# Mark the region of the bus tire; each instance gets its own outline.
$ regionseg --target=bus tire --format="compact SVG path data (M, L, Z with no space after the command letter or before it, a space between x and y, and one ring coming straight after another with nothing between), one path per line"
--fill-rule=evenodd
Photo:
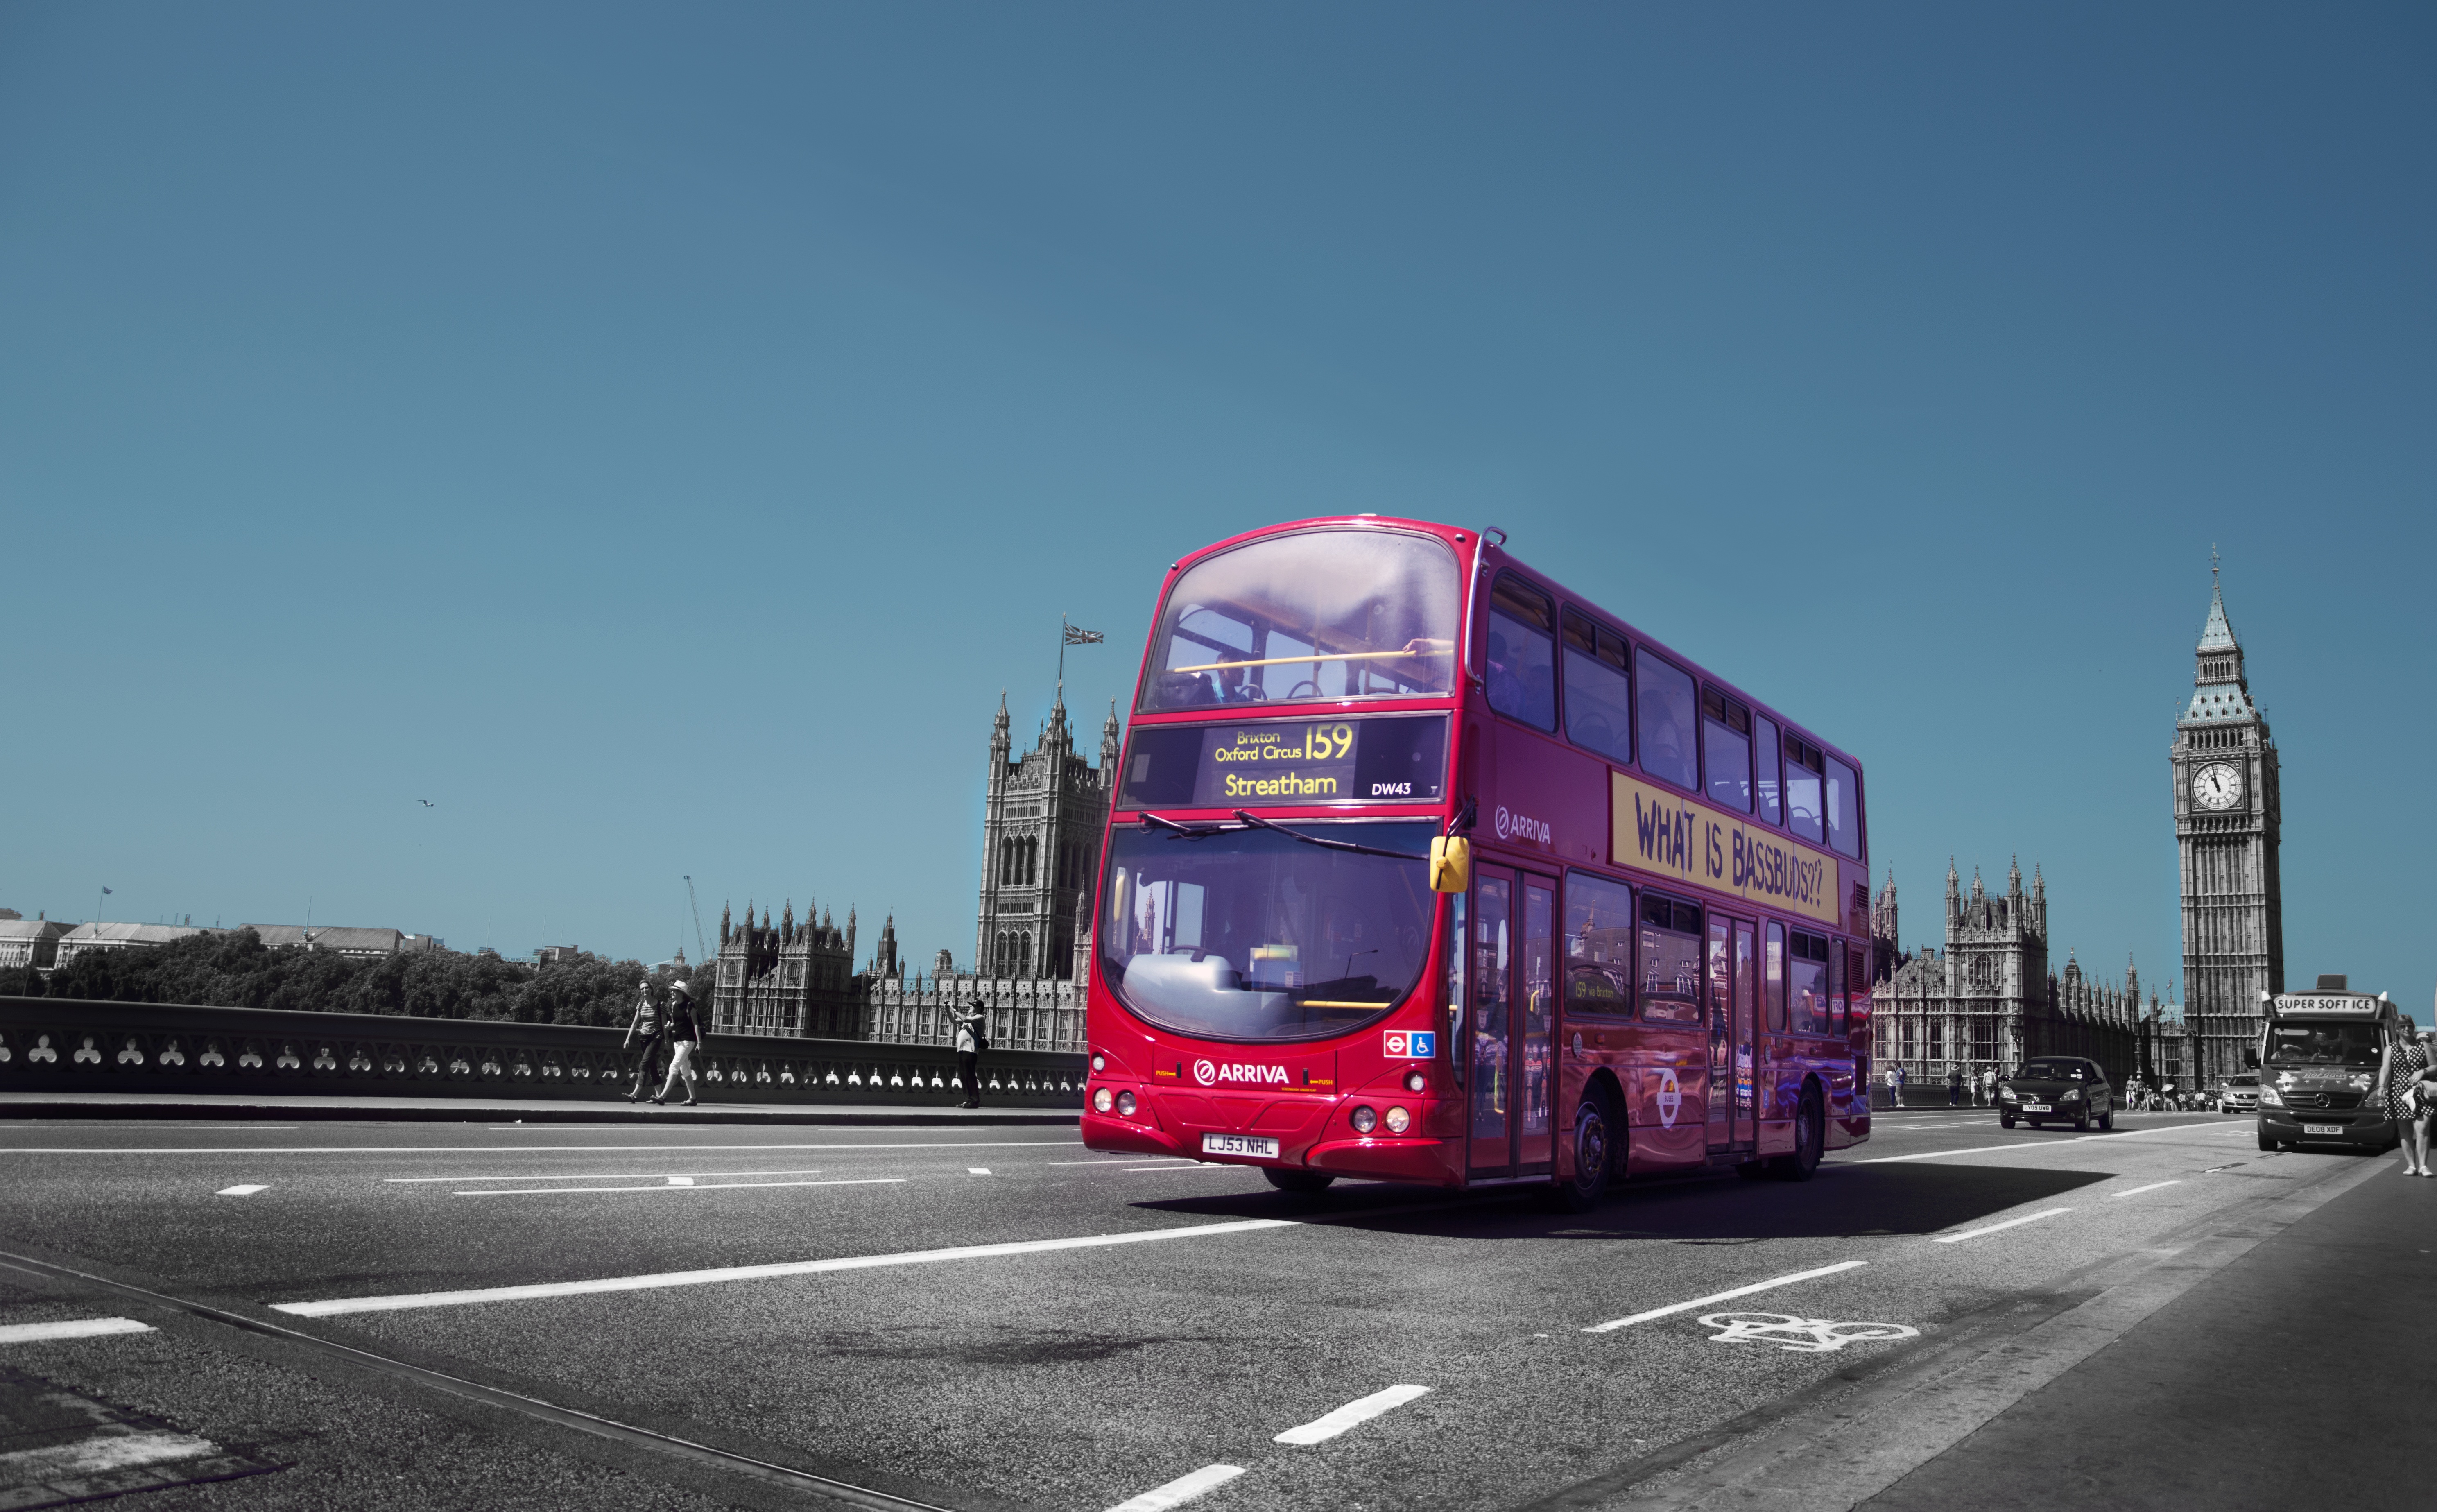
M1591 1210L1602 1201L1616 1159L1619 1129L1610 1098L1603 1086L1588 1089L1579 1104L1574 1126L1572 1151L1573 1175L1554 1183L1557 1204L1565 1211L1580 1213Z
M1796 1147L1790 1154L1773 1157L1769 1163L1771 1174L1782 1181L1806 1181L1811 1179L1820 1161L1824 1144L1824 1115L1815 1088L1805 1088L1798 1109L1794 1129Z
M1287 1168L1264 1167L1261 1171L1268 1183L1280 1191L1305 1195L1316 1194L1325 1190L1337 1179L1334 1175L1323 1172Z

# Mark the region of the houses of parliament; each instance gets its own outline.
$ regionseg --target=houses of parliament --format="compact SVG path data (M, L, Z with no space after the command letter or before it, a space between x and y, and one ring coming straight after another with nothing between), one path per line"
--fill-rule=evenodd
M2194 691L2177 721L2169 755L2173 818L2180 854L2183 1002L2152 993L2144 1002L2137 970L2128 961L2121 985L2087 976L2072 958L2060 974L2049 972L2046 891L2036 867L2027 891L2015 864L2003 895L1990 894L1975 870L1968 895L1952 862L1946 878L1943 950L1900 951L1896 887L1890 876L1872 905L1875 1061L1936 1084L1954 1070L2007 1069L2042 1053L2080 1054L2098 1061L2118 1083L2135 1072L2152 1082L2211 1090L2245 1068L2244 1054L2259 1041L2262 997L2284 991L2278 756L2266 719L2251 696L2241 644L2230 623L2220 587L2216 585L2196 652Z

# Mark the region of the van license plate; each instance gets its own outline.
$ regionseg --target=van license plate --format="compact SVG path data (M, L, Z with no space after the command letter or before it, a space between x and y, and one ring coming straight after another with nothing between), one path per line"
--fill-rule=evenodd
M1276 1138L1225 1134L1205 1133L1201 1137L1201 1152L1206 1154L1248 1155L1274 1159L1279 1155L1279 1142Z
M2322 1125L2305 1124L2303 1132L2307 1135L2341 1136L2350 1133L2346 1126L2335 1125Z

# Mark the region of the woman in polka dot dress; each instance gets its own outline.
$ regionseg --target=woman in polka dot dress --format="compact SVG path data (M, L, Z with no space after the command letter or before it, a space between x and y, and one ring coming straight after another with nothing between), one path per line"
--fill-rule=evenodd
M2428 1089L2420 1084L2421 1074L2430 1067L2429 1031L2418 1030L2408 1014L2400 1020L2396 1041L2386 1052L2381 1066L2380 1091L2387 1113L2394 1121L2405 1158L2406 1175L2431 1176L2428 1162L2428 1111L2425 1097Z

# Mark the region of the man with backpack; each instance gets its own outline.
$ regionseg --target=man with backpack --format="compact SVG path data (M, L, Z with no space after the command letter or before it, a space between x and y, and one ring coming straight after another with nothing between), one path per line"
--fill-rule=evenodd
M657 1105L664 1102L682 1076L687 1089L683 1106L695 1106L697 1081L693 1063L704 1040L689 983L681 979L671 983L671 1004L667 1018L667 1036L670 1046L670 1064L666 1082L652 1099Z
M977 1065L978 1055L988 1047L988 1042L981 1030L984 1015L981 1002L976 997L952 1015L958 1080L966 1090L967 1098L958 1106L969 1109L981 1107Z

